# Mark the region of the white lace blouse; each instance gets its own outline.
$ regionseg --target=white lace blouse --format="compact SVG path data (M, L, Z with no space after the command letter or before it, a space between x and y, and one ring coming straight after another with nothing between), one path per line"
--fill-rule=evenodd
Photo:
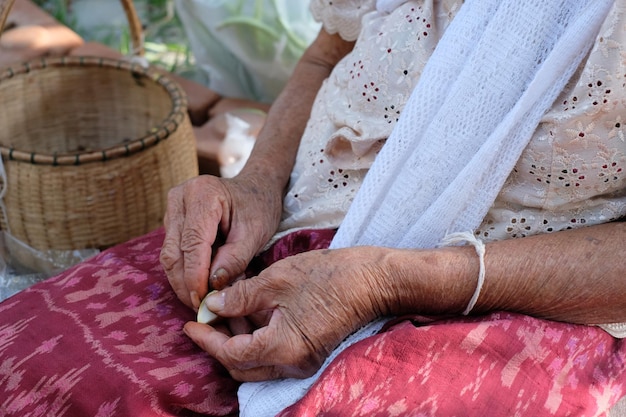
M375 0L312 0L311 7L313 14L332 33L338 33L347 40L357 40L354 50L339 63L318 94L297 158L285 204L285 213L280 228L281 235L296 229L335 227L339 225L374 158L393 128L428 58L462 2L458 0L407 1L388 15L375 10ZM519 237L607 222L626 216L626 1L618 0L603 27L590 56L544 118L477 233L485 241Z
M353 51L339 63L318 94L297 157L284 207L284 214L277 237L298 229L339 227L373 160L394 127L410 94L438 41L461 5L462 0L417 0L405 2L389 13L377 12L375 0L311 0L311 11L330 33L337 33L345 39L357 41ZM590 55L545 116L476 234L484 241L521 237L608 222L626 216L626 0L617 0L602 28Z

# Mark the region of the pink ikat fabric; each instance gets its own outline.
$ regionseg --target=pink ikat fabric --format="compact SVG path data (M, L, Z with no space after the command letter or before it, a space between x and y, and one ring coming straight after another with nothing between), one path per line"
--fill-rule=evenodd
M157 260L164 237L162 229L118 246L0 303L0 417L47 416L234 416L239 414L236 393L239 383L231 379L223 367L192 343L182 332L183 323L194 318L194 313L176 299ZM399 318L381 333L353 345L337 357L303 399L282 412L280 416L418 416L422 417L487 416L607 416L611 406L626 394L626 341L615 339L599 328L546 321L512 313L496 312L486 316L427 320L418 316ZM334 231L300 231L284 237L252 264L258 270L288 255L328 246Z
M158 259L164 233L160 230L106 251L94 258L6 300L0 304L0 416L65 416L69 417L152 416L236 415L238 409L236 395L238 385L218 363L201 350L182 333L182 327L186 321L194 319L194 313L177 300L160 266Z
M420 417L517 416L575 416L579 417L608 416L610 408L626 393L626 345L598 328L540 320L519 314L497 312L487 316L444 320L421 325L422 317L400 319L386 331L350 346L336 358L302 400L281 413L279 417L332 416L416 416Z

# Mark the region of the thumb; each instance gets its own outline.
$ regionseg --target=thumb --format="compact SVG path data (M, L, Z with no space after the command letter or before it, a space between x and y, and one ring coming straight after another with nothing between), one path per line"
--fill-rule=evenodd
M227 241L215 251L215 255L211 263L209 282L212 289L223 289L232 283L244 274L248 265L256 253L254 249L247 244L245 239L232 242Z
M274 309L277 304L269 291L264 291L262 287L255 281L260 281L257 277L249 279L237 281L235 284L221 291L213 293L206 297L205 304L209 310L218 315L224 317L241 317L248 316L261 311Z

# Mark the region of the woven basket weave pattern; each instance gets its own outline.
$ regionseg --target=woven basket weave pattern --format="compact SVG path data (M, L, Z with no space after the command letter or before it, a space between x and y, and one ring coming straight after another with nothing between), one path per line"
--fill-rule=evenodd
M72 57L37 60L0 70L0 99L4 101L0 115L0 147L7 179L4 201L7 217L0 215L0 226L18 239L39 250L56 249L61 250L108 247L160 227L165 212L167 192L172 187L198 174L197 158L193 133L186 109L186 98L178 85L157 71L126 60L112 60L93 57ZM131 21L134 11L131 0L124 0L131 28L141 26ZM12 5L13 0L0 0L0 25L6 20L1 11ZM135 50L141 50L141 44L135 44Z

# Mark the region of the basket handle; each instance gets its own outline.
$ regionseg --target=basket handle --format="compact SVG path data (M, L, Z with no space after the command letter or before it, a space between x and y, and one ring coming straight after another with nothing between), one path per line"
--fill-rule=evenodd
M132 0L120 0L122 4L126 17L128 21L133 49L132 48L133 56L143 56L144 52L143 31L142 25L135 8ZM0 0L0 34L2 33L11 8L13 5L15 0Z

